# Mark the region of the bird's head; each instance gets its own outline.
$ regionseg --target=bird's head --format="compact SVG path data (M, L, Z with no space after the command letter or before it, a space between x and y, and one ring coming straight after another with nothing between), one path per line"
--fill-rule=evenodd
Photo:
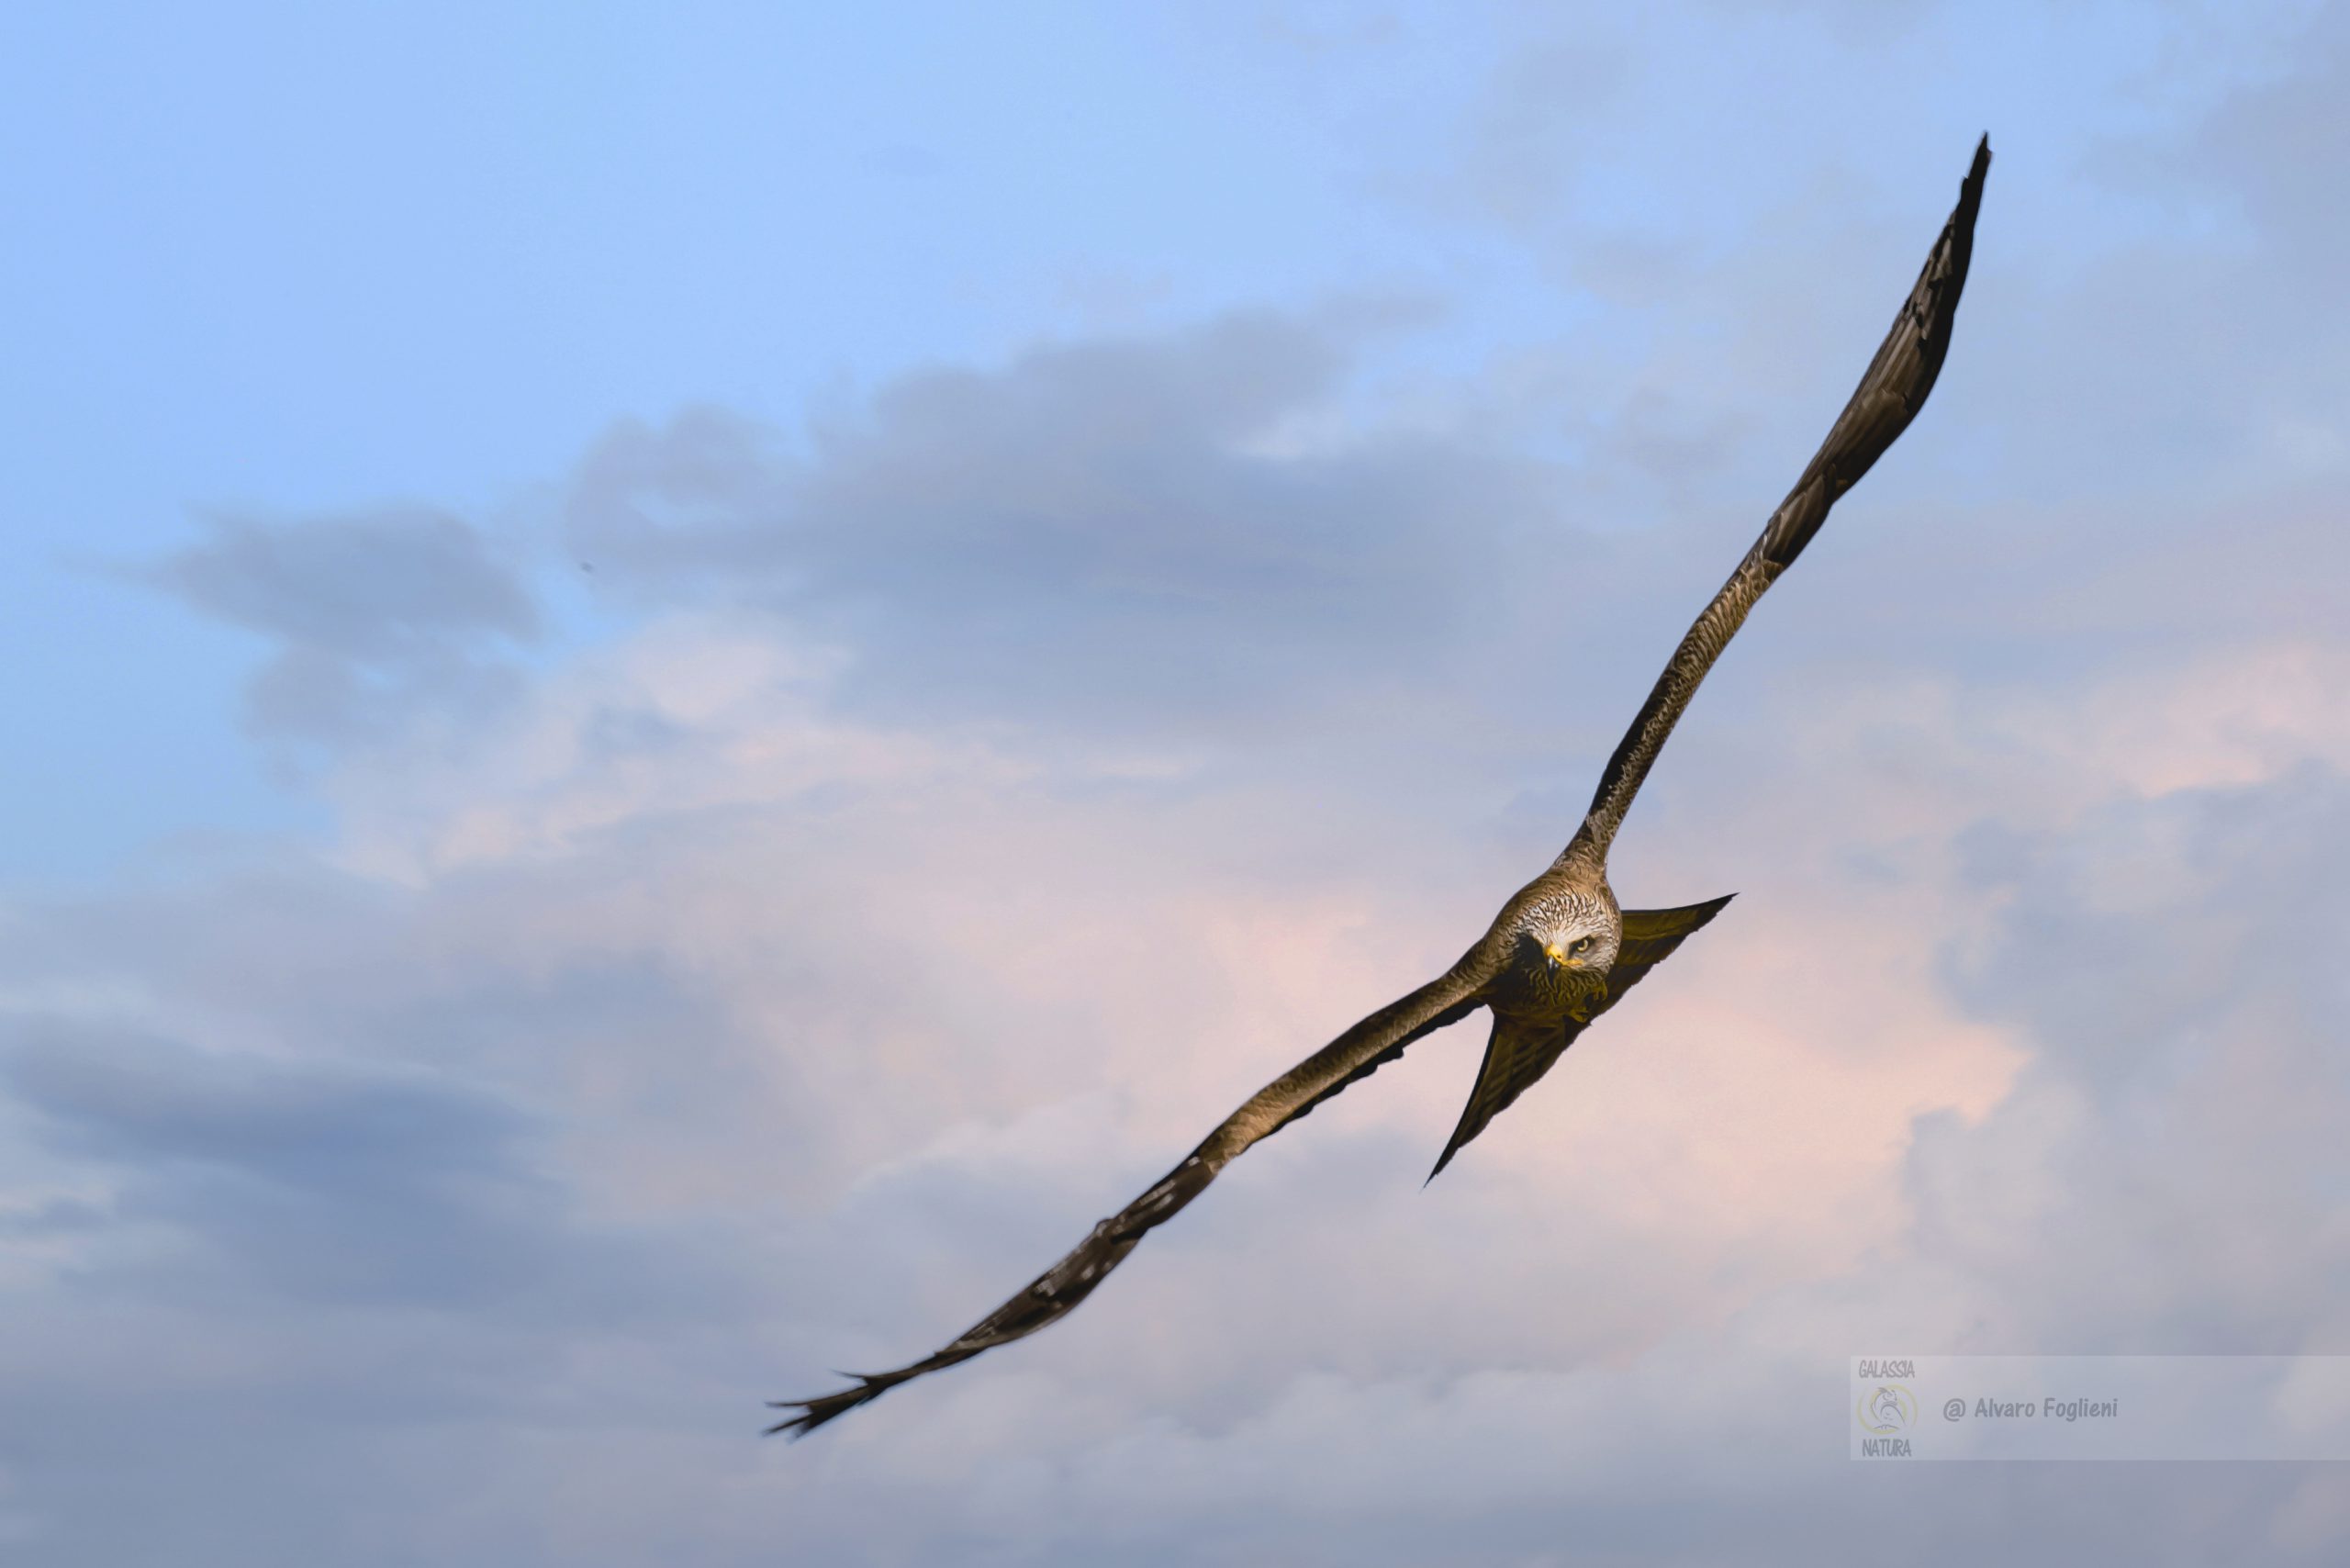
M1604 972L1612 963L1616 947L1605 931L1567 929L1554 934L1542 948L1545 961L1553 967L1568 969L1589 969Z
M1616 960L1621 935L1621 915L1615 901L1603 886L1593 891L1575 890L1540 901L1524 912L1517 935L1518 948L1534 966L1553 973L1571 970L1605 975Z

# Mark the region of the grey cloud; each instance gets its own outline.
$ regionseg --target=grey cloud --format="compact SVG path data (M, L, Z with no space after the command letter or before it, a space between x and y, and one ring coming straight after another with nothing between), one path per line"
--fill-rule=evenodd
M0 1211L0 1234L28 1238L91 1232L105 1226L110 1217L103 1206L81 1199L54 1199L16 1209Z
M0 1072L20 1103L35 1108L82 1149L97 1157L185 1161L227 1169L277 1185L312 1190L463 1179L498 1168L515 1120L502 1106L446 1085L301 1061L273 1063L247 1053L210 1055L146 1038L20 1017L7 1023Z
M248 715L256 733L274 737L343 742L376 736L421 710L482 712L513 690L511 674L483 655L487 647L532 641L538 633L538 612L518 573L496 560L479 530L444 512L407 509L280 522L218 515L205 519L207 537L132 574L207 615L259 633L274 644L274 657L255 675L248 692Z
M645 1403L621 1369L656 1344L688 1386L710 1375L684 1371L714 1317L741 1321L758 1290L727 1247L687 1242L692 1222L655 1228L592 1209L559 1171L545 1119L488 1086L413 1060L359 1061L314 1049L278 1054L206 1048L117 1026L19 1012L0 1035L0 1106L47 1183L97 1195L43 1204L37 1226L0 1225L13 1249L0 1370L12 1418L0 1428L0 1467L31 1561L95 1564L139 1557L160 1531L183 1553L266 1562L395 1562L414 1555L413 1528L482 1479L487 1454L450 1433L519 1421L557 1435L624 1410L647 1434L677 1420L707 1421L690 1391ZM307 1023L266 1003L248 1014L304 1036ZM515 1551L530 1551L507 1519L488 1528ZM465 1530L461 1553L487 1539Z
M2019 1029L2035 1054L2010 1097L1976 1127L1937 1116L1920 1126L1909 1173L1919 1201L1919 1254L1971 1272L2001 1316L1984 1328L1996 1341L2152 1353L2343 1353L2335 1304L2350 1296L2350 1229L2338 1217L2346 1170L2338 1129L2350 1088L2341 1058L2339 935L2350 920L2350 778L2312 764L2259 786L2204 789L2107 805L2073 833L2016 835L1980 864L2007 907L1995 939L1950 966L1955 990L1983 1015Z
M589 1086L627 1096L635 1137L664 1127L676 1153L771 1136L796 1152L810 1137L774 1079L789 1066L764 1054L714 990L671 954L643 912L742 850L737 822L720 812L711 821L642 826L617 845L588 847L553 865L451 878L414 891L298 864L205 882L91 899L58 898L0 947L0 983L114 987L130 973L174 1012L282 1052L272 1066L234 1054L205 1058L153 1041L84 1057L53 1041L21 1067L62 1112L85 1100L95 1108L79 1137L128 1137L140 1084L151 1082L172 1120L139 1141L147 1158L160 1158L211 1124L186 1120L217 1103L223 1124L223 1146L319 1150L348 1182L368 1170L476 1166L509 1172L534 1125L512 1106L565 1103ZM420 1138L435 1129L453 1141L444 1154L388 1142L401 1130ZM576 935L543 926L554 908L589 912Z
M2263 786L2188 790L2155 799L2109 801L2057 844L2042 839L2008 846L2005 869L1985 880L2012 899L2014 913L1999 943L1972 954L1953 973L1959 993L1987 1016L2031 1023L2052 1060L2114 1088L2135 1078L2162 1079L2174 1069L2173 1050L2215 1047L2214 1025L2255 999L2271 998L2313 1020L2329 1005L2322 991L2340 933L2350 926L2350 782L2313 762ZM2119 890L2098 885L2128 866Z
M420 644L477 633L528 639L537 629L532 603L512 574L494 562L478 532L459 519L429 510L349 515L281 524L218 515L206 519L209 536L146 569L146 576L200 611L290 643L363 660L399 657Z
M1457 655L1462 634L1519 598L1492 569L1516 536L1560 528L1549 478L1538 466L1448 437L1384 432L1376 442L1328 438L1357 347L1392 311L1236 316L1158 340L1086 342L1032 351L998 373L924 372L885 386L864 410L822 424L797 455L776 435L710 410L610 432L579 467L566 508L572 548L598 564L597 586L655 599L747 599L784 612L852 651L843 700L934 717L945 712L1079 722L1095 729L1255 722L1341 684L1359 689Z
M159 1228L198 1242L200 1250L171 1268L123 1262L123 1286L165 1279L274 1300L485 1310L501 1303L565 1318L630 1316L666 1294L650 1278L632 1280L636 1247L617 1236L598 1241L578 1232L560 1185L534 1169L524 1148L530 1121L500 1099L420 1070L200 1051L152 1038L32 1016L9 1021L0 1080L56 1154L70 1163L118 1173L106 1217L112 1227Z

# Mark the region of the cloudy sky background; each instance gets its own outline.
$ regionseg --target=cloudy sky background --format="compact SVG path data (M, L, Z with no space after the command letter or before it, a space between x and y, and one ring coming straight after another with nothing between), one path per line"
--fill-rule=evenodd
M1874 1542L1907 1561L2340 1562L2350 1488L2325 1466L1858 1466L1846 1460L1846 1359L1864 1352L2350 1352L2350 545L2345 543L2350 9L1882 4L1611 7L1002 7L84 6L0 21L0 196L13 214L0 595L0 1546L26 1563L1285 1563L1817 1562ZM1048 1262L1267 1077L1449 961L1562 839L1660 661L1818 441L1908 286L1984 129L1998 154L1954 350L1928 414L1840 512L1711 679L1617 845L1628 903L1744 896L1426 1192L1483 1042L1463 1025L1252 1154L1066 1324L789 1445L755 1439L760 1401L928 1350Z

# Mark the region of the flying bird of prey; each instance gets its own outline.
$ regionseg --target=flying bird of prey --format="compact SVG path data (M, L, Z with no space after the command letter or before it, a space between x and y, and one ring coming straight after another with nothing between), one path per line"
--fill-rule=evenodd
M1701 681L1759 599L1809 543L1835 504L1906 429L1923 405L1943 363L1969 263L1973 232L1990 159L1986 137L1975 151L1957 203L1893 326L1825 441L1735 570L1689 629L1606 766L1586 815L1569 845L1545 870L1508 899L1483 935L1444 974L1360 1021L1250 1098L1161 1179L1004 1305L936 1353L890 1372L848 1375L855 1385L811 1399L771 1402L795 1413L768 1429L802 1435L900 1384L1035 1332L1069 1313L1154 1228L1174 1216L1242 1152L1399 1055L1415 1040L1484 1007L1494 1014L1488 1046L1468 1103L1429 1179L1553 1065L1579 1034L1727 904L1728 897L1669 910L1621 910L1606 874L1608 852L1628 806Z

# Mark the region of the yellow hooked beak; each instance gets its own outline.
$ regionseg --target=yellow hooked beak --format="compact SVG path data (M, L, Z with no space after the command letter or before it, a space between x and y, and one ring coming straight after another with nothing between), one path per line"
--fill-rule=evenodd
M1581 958L1571 957L1563 947L1558 944L1554 943L1546 946L1544 950L1546 956L1553 965L1570 968L1581 968Z

